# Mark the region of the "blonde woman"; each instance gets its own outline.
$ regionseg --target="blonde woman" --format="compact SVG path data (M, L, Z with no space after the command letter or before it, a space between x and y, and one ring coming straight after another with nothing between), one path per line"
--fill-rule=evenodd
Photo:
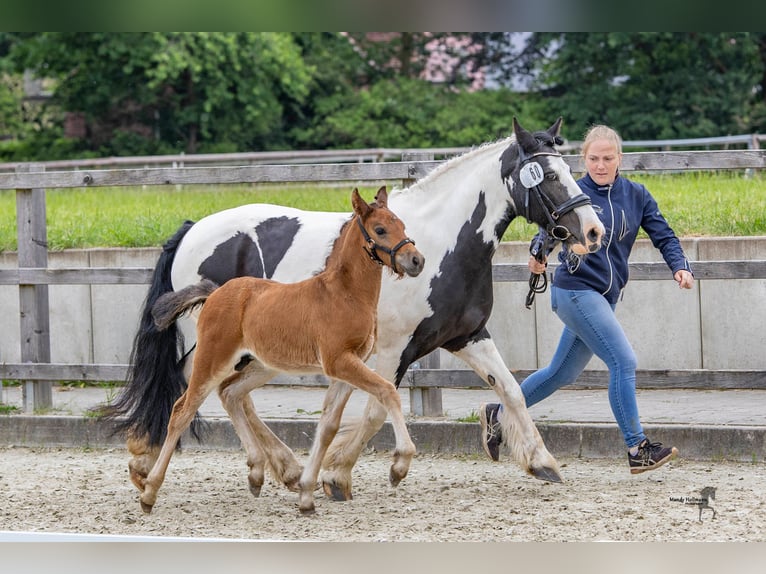
M565 326L551 363L528 377L520 386L528 406L536 404L557 390L575 381L595 353L609 368L608 395L611 409L624 438L630 472L634 474L657 468L677 456L678 449L650 441L644 433L639 416L635 391L636 356L614 312L628 277L628 259L640 228L644 229L665 260L680 288L691 289L694 283L692 271L677 237L661 213L654 198L643 185L633 182L619 174L622 151L621 139L615 130L603 125L595 125L585 134L582 152L587 173L577 183L589 197L606 230L602 248L597 252L581 257L563 248L559 254L561 264L555 272L551 288L551 306ZM480 405L483 447L492 460L497 460L503 439L498 418L503 416L502 405L493 403ZM530 256L528 263L531 273L545 273L545 264ZM540 244L537 235L532 244Z

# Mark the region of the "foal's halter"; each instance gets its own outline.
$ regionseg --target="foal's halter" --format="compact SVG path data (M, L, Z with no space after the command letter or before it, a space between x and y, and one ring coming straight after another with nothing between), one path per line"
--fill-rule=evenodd
M365 250L373 261L381 265L387 264L380 257L377 252L379 250L390 256L390 266L395 273L399 273L395 259L397 253L400 248L409 243L415 245L414 241L407 237L403 239L392 248L390 248L377 244L369 235L363 224L360 216L357 216L356 221L368 246Z
M542 167L534 158L541 156L563 157L558 152L538 152L527 156L520 148L520 180L526 191L524 206L524 217L531 223L529 214L530 206L530 197L534 198L541 206L548 221L546 230L550 236L558 240L564 241L573 235L567 227L557 223L560 217L580 206L592 204L590 197L583 193L568 199L557 206L553 200L541 189L540 185L545 177ZM510 193L510 185L506 182Z

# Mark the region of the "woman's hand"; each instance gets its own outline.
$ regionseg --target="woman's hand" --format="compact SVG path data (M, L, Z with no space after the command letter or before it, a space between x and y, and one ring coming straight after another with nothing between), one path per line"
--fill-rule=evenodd
M674 274L674 278L679 285L680 288L689 289L693 287L694 282L694 278L692 274L688 271L683 269L678 271Z
M528 263L528 267L531 273L536 274L541 274L545 273L545 271L547 264L547 258L542 262L538 261L534 256L530 256Z

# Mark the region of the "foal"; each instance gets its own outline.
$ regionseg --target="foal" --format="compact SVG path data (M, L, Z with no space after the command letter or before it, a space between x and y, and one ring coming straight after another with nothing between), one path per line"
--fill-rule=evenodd
M204 303L197 324L197 348L187 389L174 405L165 440L157 460L149 473L139 486L142 510L150 513L178 440L209 393L217 390L228 410L236 398L263 384L280 372L300 373L322 372L329 377L344 381L373 395L388 410L397 439L389 478L394 486L406 476L416 449L408 434L398 392L394 384L369 369L364 362L372 354L376 338L378 300L382 279L380 265L387 265L399 276L416 276L423 270L424 258L405 234L404 224L387 207L387 193L384 186L377 193L375 203L367 204L355 188L352 193L353 217L344 227L330 254L324 271L298 283L286 284L260 278L241 277L230 280L220 287L207 279L157 300L152 312L158 328L165 329L183 314ZM341 407L323 410L307 464L298 481L300 511L306 515L315 512L314 492L323 457L340 423L344 403ZM249 386L234 390L239 382ZM258 376L240 377L245 372ZM379 251L388 255L381 259Z

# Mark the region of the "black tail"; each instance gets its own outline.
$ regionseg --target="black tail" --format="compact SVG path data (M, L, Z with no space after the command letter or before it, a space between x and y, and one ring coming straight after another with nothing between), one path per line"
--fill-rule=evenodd
M156 265L149 290L142 310L140 324L133 344L127 381L121 392L114 402L99 411L107 418L114 419L116 432L124 432L137 438L148 436L151 447L161 445L164 440L173 405L186 389L187 384L183 374L184 352L183 335L174 323L162 331L156 329L151 311L158 298L164 294L173 291L171 280L171 268L179 244L192 225L192 221L186 221L165 245ZM192 432L198 439L198 425L192 424Z

